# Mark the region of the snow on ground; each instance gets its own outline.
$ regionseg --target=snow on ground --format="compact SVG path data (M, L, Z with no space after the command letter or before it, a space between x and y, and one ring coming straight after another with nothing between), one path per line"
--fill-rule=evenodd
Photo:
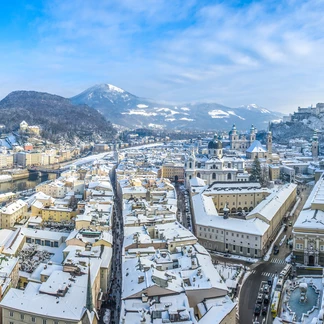
M230 289L235 289L239 281L243 274L243 267L239 265L228 265L218 264L214 266L218 272L223 280L225 281L226 286Z
M110 310L108 309L107 308L103 318L103 322L106 324L109 324L110 322Z
M230 254L226 253L226 257L230 259L233 259L247 262L254 263L258 262L260 260L256 258L247 257L238 255ZM224 257L225 257L225 254L223 253L209 250L209 253L217 255Z
M149 128L162 129L166 126L164 125L150 123L148 126Z
M275 239L272 243L268 251L264 257L263 259L264 261L268 261L269 260L272 253L273 248L275 244L275 243L278 239L284 230L285 226L284 224L279 231Z
M157 113L153 112L148 112L144 110L129 110L129 112L123 112L122 114L136 115L151 116L157 116Z
M208 114L213 118L227 118L229 117L229 113L226 112L222 110L211 110L213 111L209 111Z
M180 110L186 111L190 111L190 109L186 107L183 107L179 109L182 109Z
M178 114L180 113L174 110L169 109L171 108L153 108L158 112L162 112L160 111L170 113L171 115Z
M115 91L120 93L124 93L124 90L113 85L109 84L107 84L107 85L109 89L110 90Z
M291 261L291 260L293 253L289 254L285 259L285 262L288 263L292 262Z
M228 114L235 116L242 120L244 120L246 119L238 115L233 111L228 111Z

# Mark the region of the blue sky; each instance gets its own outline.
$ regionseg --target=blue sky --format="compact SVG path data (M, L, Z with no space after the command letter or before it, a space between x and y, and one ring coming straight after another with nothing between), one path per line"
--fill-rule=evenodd
M177 0L145 0L73 1L40 0L30 1L15 0L2 3L0 13L0 97L19 89L44 91L70 97L97 83L111 83L139 96L170 102L209 101L235 107L245 104L256 103L269 109L291 112L299 106L306 106L324 101L324 1L229 1Z

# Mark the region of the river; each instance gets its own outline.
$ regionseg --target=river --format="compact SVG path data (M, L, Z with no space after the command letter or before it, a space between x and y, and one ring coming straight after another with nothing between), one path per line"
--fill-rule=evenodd
M51 179L55 179L56 175L54 174L50 174L50 178L47 174L42 177L37 176L33 175L25 179L23 179L7 182L0 183L0 194L3 193L21 191L29 189L32 189L40 183L48 180Z

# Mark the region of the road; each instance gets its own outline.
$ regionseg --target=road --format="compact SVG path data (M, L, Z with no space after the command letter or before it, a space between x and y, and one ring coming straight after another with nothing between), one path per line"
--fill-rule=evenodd
M287 231L282 233L282 234L278 239L276 243L279 247L279 242L286 236L284 242L280 247L279 253L276 255L272 255L269 261L254 266L249 276L246 280L241 288L239 303L239 324L250 324L256 319L254 315L254 309L261 281L265 280L270 276L274 277L277 274L279 274L286 264L285 259L291 252L291 250L287 243L286 239L290 237L292 238L292 230L293 226L288 226ZM289 225L290 221L294 224L308 197L311 190L311 186L299 186L300 196L301 200L294 214L287 221ZM297 271L297 275L309 274L311 270L299 268ZM272 317L270 313L266 318L267 320L266 324L272 323ZM257 319L259 323L263 323L263 316L259 316ZM321 270L314 270L310 273L317 274L321 274ZM271 303L270 300L268 313L269 312Z
M188 194L186 197L185 195L185 190L180 188L180 186L178 183L174 185L176 190L177 196L177 203L178 211L177 220L185 227L191 230L192 230L192 221L191 216L189 199ZM185 210L187 209L188 211Z
M274 276L278 275L285 265L285 262L279 263L278 259L272 258L269 262L265 262L258 265L253 269L252 269L251 273L244 283L241 289L239 297L239 324L250 324L254 322L252 321L257 319L260 323L262 323L264 316L261 315L257 317L254 316L254 310L256 302L257 296L261 282L267 280L269 276L273 278ZM272 319L271 314L268 318L268 323L272 323ZM268 311L269 313L270 309L271 302L269 302Z

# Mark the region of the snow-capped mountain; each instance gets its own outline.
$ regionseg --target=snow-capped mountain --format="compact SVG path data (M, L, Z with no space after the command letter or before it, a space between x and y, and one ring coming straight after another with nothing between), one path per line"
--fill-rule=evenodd
M84 91L71 99L74 104L86 104L96 109L106 116L111 122L128 127L154 127L170 129L200 129L209 130L219 129L228 130L235 122L242 129L248 129L252 123L259 129L265 129L270 121L281 119L282 113L274 112L254 104L233 108L228 107L215 103L191 103L178 105L168 104L164 104L148 99L138 97L122 89L110 84L98 84Z

